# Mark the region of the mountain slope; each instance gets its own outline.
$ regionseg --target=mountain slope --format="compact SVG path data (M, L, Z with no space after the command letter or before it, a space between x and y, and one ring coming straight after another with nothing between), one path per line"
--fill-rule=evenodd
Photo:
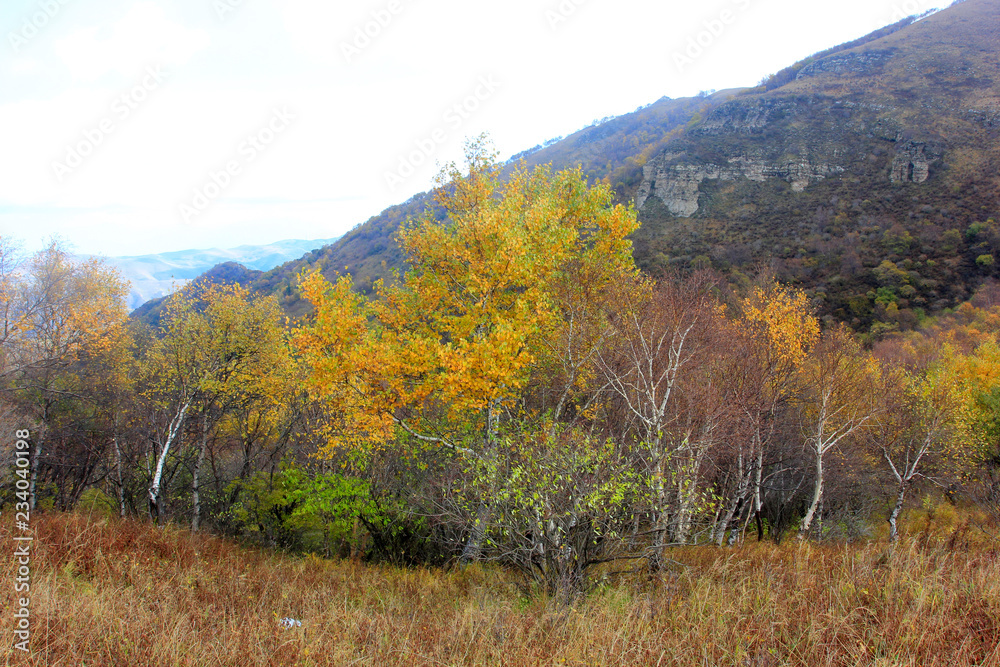
M645 165L635 200L644 226L636 236L636 259L649 271L669 266L713 265L730 271L760 261L769 262L781 278L807 286L821 312L877 334L895 326L911 326L923 311L937 311L963 301L983 279L994 274L1000 243L1000 197L1000 47L1000 4L995 0L968 0L881 38L800 65L794 79L770 91L755 89L713 108L700 123L672 141Z
M613 184L621 201L635 203L643 227L634 236L636 261L649 272L710 266L729 273L735 282L759 265L769 265L780 279L806 287L820 313L876 335L895 328L913 326L924 313L940 311L963 301L985 279L996 276L1000 254L1000 64L1000 0L967 0L920 20L911 18L792 65L756 87L679 100L666 99L519 155L530 165L552 162L555 169L577 166L591 179ZM426 192L367 221L335 243L267 272L253 283L257 289L280 295L287 312L297 316L308 310L295 289L298 273L318 268L328 277L350 272L363 292L405 262L393 238L401 223L433 204Z

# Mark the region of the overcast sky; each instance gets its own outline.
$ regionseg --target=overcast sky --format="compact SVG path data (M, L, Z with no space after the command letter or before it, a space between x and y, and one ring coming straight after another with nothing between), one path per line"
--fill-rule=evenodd
M453 0L172 0L2 0L0 14L0 232L32 251L56 234L82 253L125 255L338 236L383 209L429 187L441 161L460 160L463 138L489 131L502 159L556 136L567 135L602 117L622 114L666 96L684 98L704 90L746 86L818 50L853 39L907 15L951 4L932 0L699 0L511 0L489 3Z

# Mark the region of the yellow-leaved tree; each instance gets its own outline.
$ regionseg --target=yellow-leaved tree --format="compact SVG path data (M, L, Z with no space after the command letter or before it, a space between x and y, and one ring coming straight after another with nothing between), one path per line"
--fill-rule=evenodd
M281 322L280 310L274 297L256 297L239 285L207 285L196 283L181 290L167 301L161 335L153 344L143 361L147 397L154 413L161 416L166 428L156 437L155 461L148 491L150 512L155 520L162 515L165 462L179 449L187 421L196 413L199 418L192 489L193 501L192 529L197 530L200 520L199 478L211 430L218 421L236 411L255 406L266 413L281 412L291 373L291 359Z
M588 186L578 169L554 173L544 166L531 170L519 165L506 177L482 138L467 144L467 174L452 164L440 174L436 208L403 227L398 239L408 259L410 269L393 284L376 283L377 298L371 301L355 293L350 276L343 276L332 285L317 272L305 277L301 289L315 307L315 315L294 333L293 340L311 372L311 390L328 404L338 426L331 431L328 447L371 447L387 442L401 432L424 443L475 457L483 456L494 442L502 412L514 404L535 366L550 349L568 309L559 303L571 282L584 273L589 281L603 284L636 279L628 235L638 227L635 211L613 203L613 194L607 186Z
M874 447L873 453L883 459L895 484L896 497L888 518L891 542L898 540L898 521L909 487L919 478L933 478L931 471L943 477L975 462L969 451L970 437L962 428L963 399L956 372L956 358L951 350L947 350L938 358L911 370L900 367L885 367L878 389L882 409L868 430Z
M114 344L127 320L126 300L128 284L115 269L99 259L76 260L57 240L25 260L18 261L16 249L9 240L0 237L0 391L10 391L29 412L33 450L30 487L31 505L35 507L38 476L44 462L45 442L53 407L62 397L75 395L75 376L68 371L83 355L101 355Z
M377 298L370 300L357 294L348 275L331 284L318 273L305 277L301 289L315 307L315 314L293 334L294 343L310 371L310 390L328 406L331 418L326 454L341 450L370 451L397 439L460 456L462 465L489 489L504 475L498 462L503 424L518 429L526 416L521 408L532 378L557 373L554 405L544 418L550 423L541 441L556 439L554 424L570 402L588 393L598 349L609 332L606 321L611 289L639 282L627 236L639 227L633 208L614 204L612 191L605 185L589 186L578 169L554 173L550 168L517 166L508 174L496 161L484 137L467 144L465 174L452 164L439 175L436 208L407 223L397 236L410 268L391 284L375 283ZM477 558L491 518L498 515L484 493L461 512L471 514L463 559ZM547 491L525 489L511 490L512 504L522 508L525 493L532 497L533 536L548 535L535 515L553 503ZM532 539L523 551L537 555L541 549ZM562 531L554 529L553 544L563 545ZM535 441L524 434L516 440L522 444Z
M716 526L713 539L719 546L724 542L726 531L730 529L730 545L738 538L741 509L748 507L756 520L759 540L763 538L762 506L763 472L768 463L781 411L796 394L800 378L798 372L820 337L819 324L803 291L779 284L766 277L738 301L738 316L735 320L735 333L727 376L734 407L742 427L732 444L735 471L721 519Z

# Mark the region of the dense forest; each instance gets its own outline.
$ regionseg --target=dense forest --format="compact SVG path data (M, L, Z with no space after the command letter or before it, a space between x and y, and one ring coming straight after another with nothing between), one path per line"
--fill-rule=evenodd
M553 595L588 590L594 567L615 560L638 561L654 573L664 567L673 546L697 544L733 545L749 540L856 540L874 536L887 521L891 541L900 534L900 514L933 494L1000 516L1000 287L988 282L972 299L911 331L862 340L846 326L821 320L803 290L776 281L764 266L733 281L707 268L648 275L635 266L630 238L640 225L634 208L617 203L610 185L589 184L581 171L498 164L484 140L469 142L466 167L443 171L434 212L409 218L396 238L410 269L373 282L370 296L361 295L347 274L332 282L316 271L301 274L298 287L313 309L297 321L284 318L276 296L255 295L238 283L195 283L168 298L156 327L126 317L126 284L101 261L78 263L56 244L25 258L5 239L0 257L2 422L7 433L30 432L30 492L18 497L12 448L7 446L3 503L63 509L96 502L119 514L219 533L279 549L411 565L492 560Z

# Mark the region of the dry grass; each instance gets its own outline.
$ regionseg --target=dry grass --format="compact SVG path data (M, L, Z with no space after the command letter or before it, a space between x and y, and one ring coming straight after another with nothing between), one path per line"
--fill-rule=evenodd
M308 558L288 558L242 549L221 540L143 524L50 513L33 518L37 535L32 565L32 656L8 652L7 664L86 666L111 665L511 665L949 665L1000 665L1000 551L987 545L972 545L962 527L937 539L931 530L892 549L881 543L853 546L751 544L737 549L692 548L671 553L681 564L655 581L643 576L602 588L566 610L542 598L523 599L501 571L477 567L454 571L406 570ZM14 585L4 585L0 633L10 638ZM302 620L302 628L282 629L276 622L287 615ZM0 530L0 542L11 546L9 519Z

